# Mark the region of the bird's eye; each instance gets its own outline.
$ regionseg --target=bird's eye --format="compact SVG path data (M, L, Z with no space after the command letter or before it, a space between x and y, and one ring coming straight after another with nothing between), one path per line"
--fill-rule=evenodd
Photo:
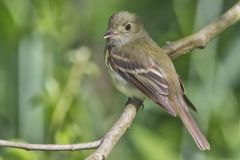
M131 28L131 24L127 24L125 27L125 30L129 31Z

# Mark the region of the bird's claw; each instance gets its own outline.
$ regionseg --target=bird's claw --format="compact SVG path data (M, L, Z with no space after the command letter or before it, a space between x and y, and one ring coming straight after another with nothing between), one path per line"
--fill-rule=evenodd
M131 98L129 97L126 103L126 105L131 104L136 106L140 106L139 110L143 110L144 109L144 105L143 101L137 98Z

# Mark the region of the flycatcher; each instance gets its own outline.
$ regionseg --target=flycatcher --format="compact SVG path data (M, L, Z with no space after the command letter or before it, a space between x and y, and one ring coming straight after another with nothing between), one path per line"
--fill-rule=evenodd
M190 101L186 97L183 85L179 79L172 62L168 55L164 53L162 49L154 42L144 28L138 16L126 11L122 11L112 15L109 20L108 31L104 37L107 41L105 51L105 63L116 87L119 90L129 97L142 101L147 97L149 98L162 107L174 117L179 116L185 126L193 138L200 150L209 150L210 146L208 142L189 113L188 106L194 108Z

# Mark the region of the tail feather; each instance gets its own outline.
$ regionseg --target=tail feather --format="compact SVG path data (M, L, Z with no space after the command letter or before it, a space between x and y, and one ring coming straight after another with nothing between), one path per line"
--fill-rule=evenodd
M208 142L198 127L196 123L188 111L187 111L181 107L178 112L178 114L183 123L193 138L199 149L203 151L206 150L210 150L210 146Z

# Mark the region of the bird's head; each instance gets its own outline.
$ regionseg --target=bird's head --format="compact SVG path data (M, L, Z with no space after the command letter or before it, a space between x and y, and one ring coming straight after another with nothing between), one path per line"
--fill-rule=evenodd
M144 35L145 32L144 31L143 26L138 16L132 13L130 13L126 11L122 11L114 14L110 17L108 26L108 30L104 37L107 41L109 44L116 46L120 46L125 44L129 42L137 39Z

